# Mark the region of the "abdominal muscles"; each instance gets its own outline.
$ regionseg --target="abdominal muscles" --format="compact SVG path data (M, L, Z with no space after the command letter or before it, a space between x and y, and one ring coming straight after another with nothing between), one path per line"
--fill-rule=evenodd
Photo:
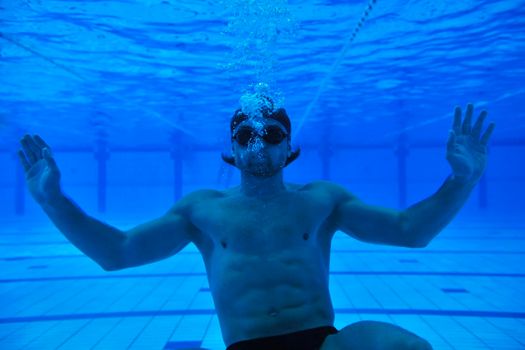
M260 255L254 254L241 254L230 249L216 250L208 256L204 257L207 269L210 286L224 339L227 345L238 341L293 332L322 326L333 325L334 315L328 289L328 267L321 254L318 246L304 246L300 248L295 245L294 249L282 250L276 253Z

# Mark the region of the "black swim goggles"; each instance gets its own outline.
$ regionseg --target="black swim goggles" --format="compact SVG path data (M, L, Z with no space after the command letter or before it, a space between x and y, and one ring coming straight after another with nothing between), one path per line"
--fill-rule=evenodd
M280 144L288 135L279 127L275 125L270 125L263 128L262 134L261 134L253 128L248 126L241 126L235 133L232 139L236 140L239 145L243 146L247 146L250 141L257 135L261 137L266 143L274 145Z

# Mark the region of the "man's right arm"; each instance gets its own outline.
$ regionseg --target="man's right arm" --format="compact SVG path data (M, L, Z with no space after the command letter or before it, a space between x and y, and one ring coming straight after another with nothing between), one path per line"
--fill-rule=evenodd
M165 215L157 219L141 225L126 232L113 227L87 215L73 201L63 194L60 184L61 174L48 144L38 135L25 135L20 141L22 148L18 153L21 164L24 169L29 191L63 235L80 250L106 270L115 270L144 264L159 260L174 254L183 248L191 241L193 233L198 231L188 218L191 211L191 204L203 196L207 196L214 191L198 191L183 198Z
M127 231L123 246L119 269L127 268L147 264L167 258L179 252L194 240L198 230L188 218L192 203L199 194L199 192L195 192L183 198L179 201L165 214L158 218L137 226Z
M178 202L163 216L137 226L127 231L123 231L100 221L86 214L70 199L63 194L42 205L43 209L56 226L64 235L67 239L85 254L96 262L106 271L118 270L150 263L172 256L180 251L191 242L197 229L186 217L186 211L194 196L189 195Z
M89 216L69 198L61 193L41 206L47 215L67 239L85 254L96 262L105 270L115 270L120 263L121 248L126 238L125 232L111 226Z

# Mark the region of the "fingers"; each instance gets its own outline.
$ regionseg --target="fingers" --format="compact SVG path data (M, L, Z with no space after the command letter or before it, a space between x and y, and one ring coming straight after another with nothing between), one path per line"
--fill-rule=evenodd
M457 135L463 134L464 135L470 135L476 140L478 140L480 136L484 121L488 114L485 110L481 112L473 127L471 127L472 116L474 108L472 104L468 103L464 118L462 126L461 123L461 111L460 107L456 107L455 111L453 127L454 133ZM492 123L483 135L480 141L481 143L486 145L494 129L495 125Z
M44 140L38 135L34 135L34 139L36 143L41 149L46 148L50 149L50 148Z
M52 157L51 149L49 145L38 135L34 136L36 142L39 146L41 148L42 156L45 159L52 165L55 165L54 159ZM47 154L46 151L45 151L47 148Z
M30 165L34 164L38 159L38 148L34 143L32 140L31 136L27 135L25 135L21 140L20 142Z
M43 154L43 156L47 163L50 168L54 170L56 169L57 170L58 168L56 163L53 157L49 148L47 147L45 147L42 152Z
M483 135L480 140L480 143L483 145L487 145L489 139L495 127L495 123L491 122L488 126L487 129Z
M457 135L461 133L461 109L458 105L455 109L453 126L453 130L456 135Z
M465 114L465 118L463 122L462 129L463 134L470 134L471 130L471 122L473 111L473 105L469 103L467 106L467 109Z
M472 129L472 135L476 140L479 139L483 123L488 113L486 111L482 111L479 116L473 128Z
M42 152L42 148L48 146L37 134L33 137L26 134L20 141L23 151L19 150L18 154L23 166L26 171L34 164L39 160L43 158Z
M447 152L453 152L455 148L455 134L453 130L450 130L449 133L449 135L447 143Z
M478 143L482 146L486 146L495 128L495 123L490 123L486 130L480 138L480 136L483 126L483 124L488 114L487 111L482 111L480 114L473 127L471 129L471 122L474 108L472 104L468 103L463 124L461 124L461 109L458 105L455 109L453 128L449 133L449 138L447 142L447 152L454 152L456 145L456 137L462 135L471 136L473 142Z
M17 153L21 162L25 172L29 171L29 170L31 166L27 160L23 151L19 150Z

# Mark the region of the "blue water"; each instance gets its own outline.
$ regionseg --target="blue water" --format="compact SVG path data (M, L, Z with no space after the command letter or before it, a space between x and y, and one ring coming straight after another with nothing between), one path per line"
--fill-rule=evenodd
M0 3L0 263L4 275L0 281L0 349L61 348L177 348L196 346L221 349L222 344L202 262L194 246L165 261L123 272L105 272L66 240L52 224L28 193L16 152L23 134L40 134L51 147L62 175L62 189L88 214L124 230L161 215L183 195L200 188L224 189L239 184L239 171L221 161L220 153L230 151L229 121L243 93L256 83L265 82L280 96L292 122L292 145L302 147L302 156L285 170L285 181L303 183L323 179L340 183L367 203L401 210L435 193L452 171L445 158L447 136L452 124L454 107L474 103L476 118L483 109L497 126L489 143L487 169L464 207L445 230L424 250L411 251L362 243L338 233L332 247L331 288L338 329L363 318L393 322L431 339L436 349L525 348L523 245L525 178L524 154L525 142L525 1L214 1L4 1Z

